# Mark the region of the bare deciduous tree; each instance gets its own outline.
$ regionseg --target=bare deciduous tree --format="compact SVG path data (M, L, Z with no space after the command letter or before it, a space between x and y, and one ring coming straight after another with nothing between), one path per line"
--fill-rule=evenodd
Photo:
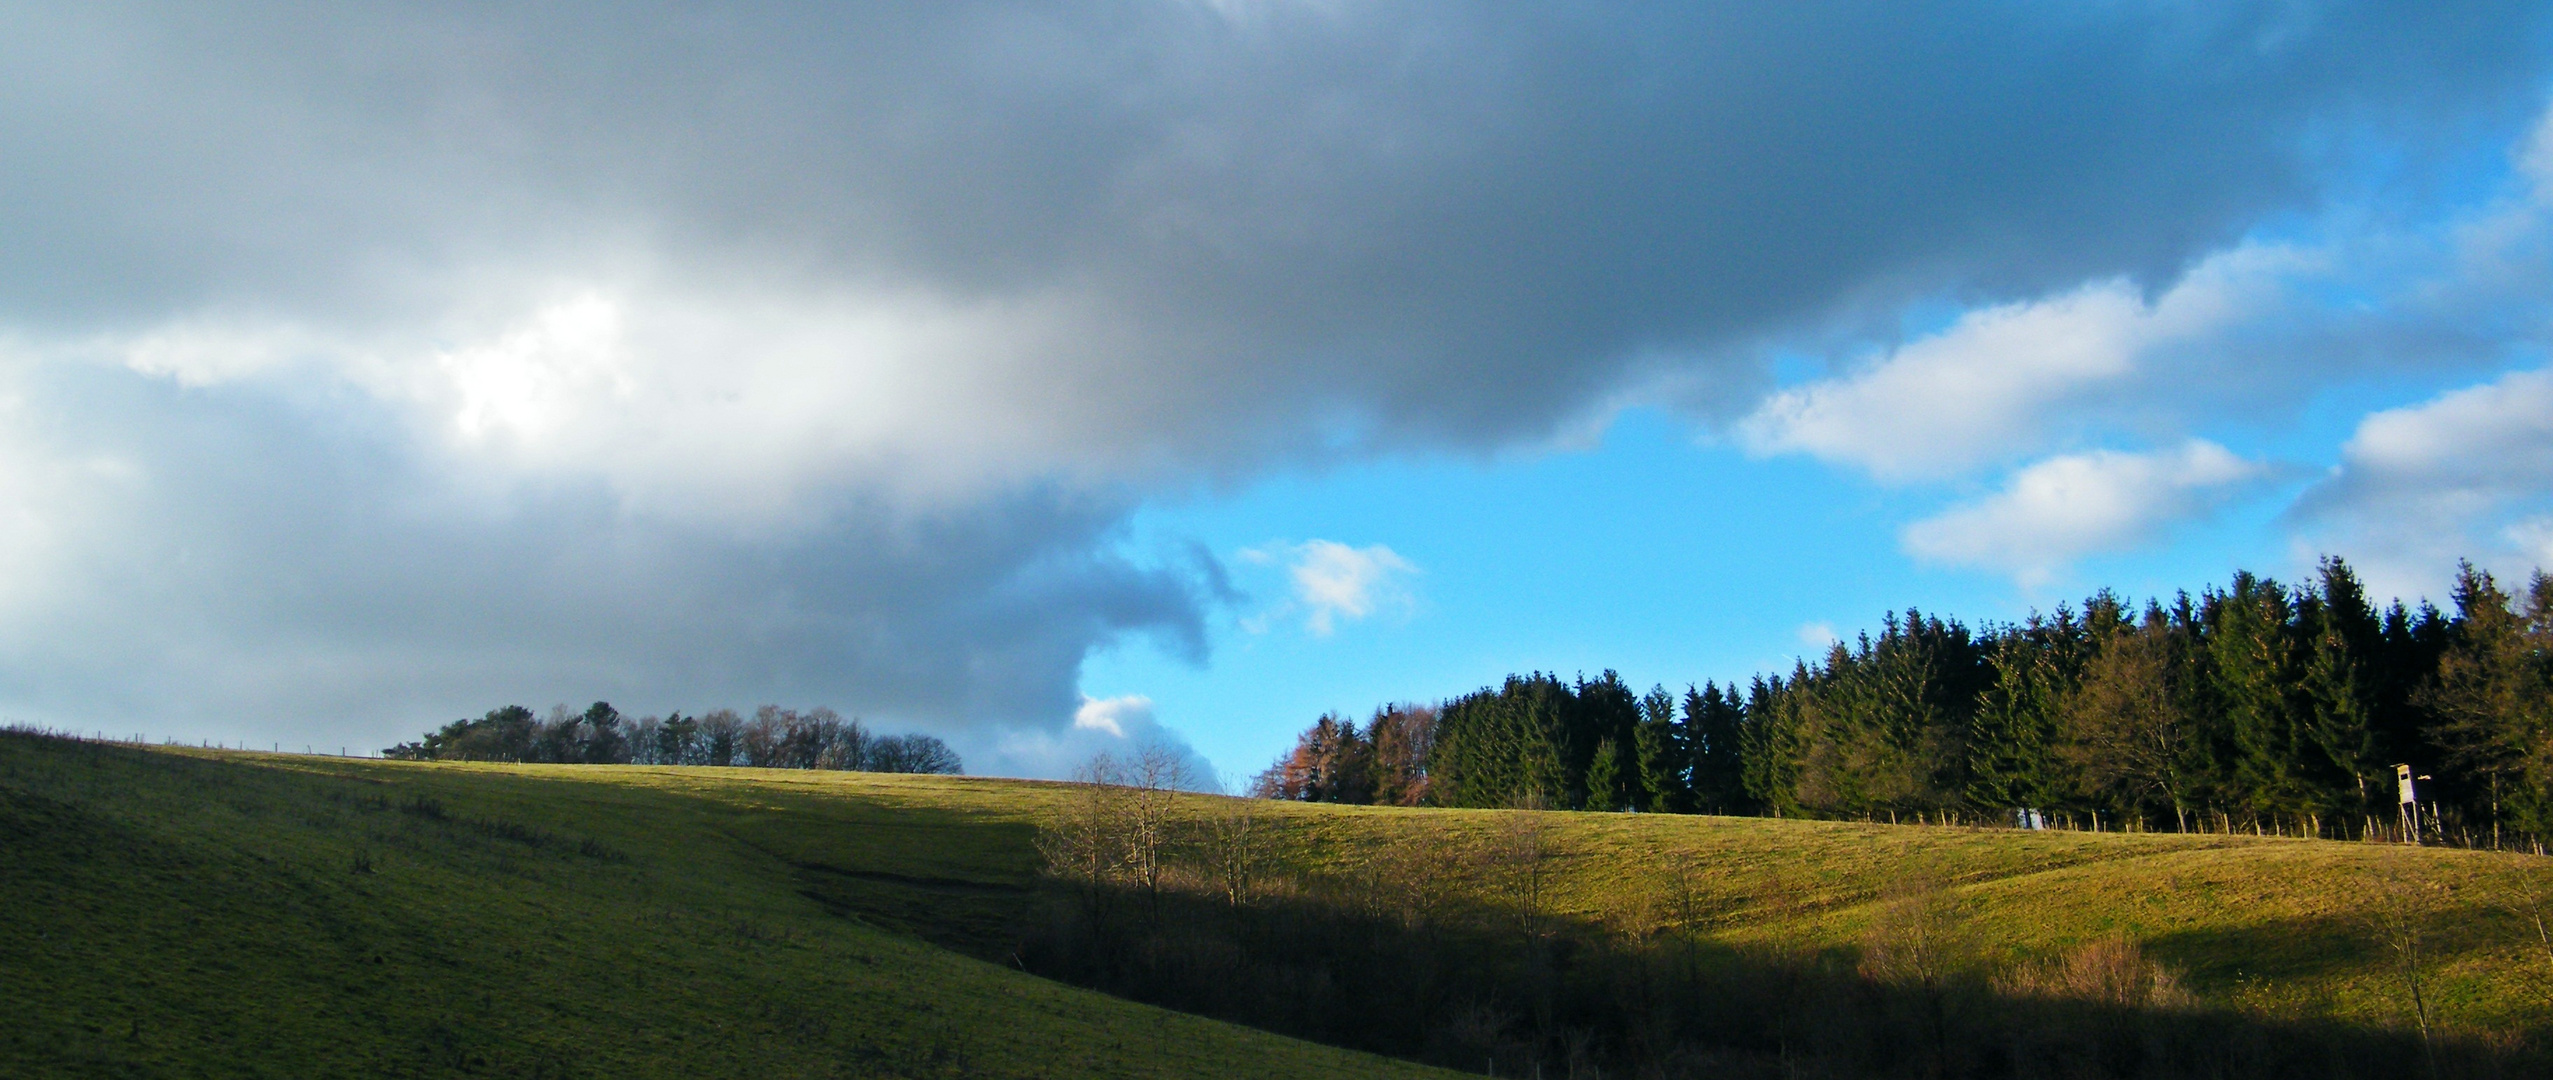
M1499 899L1504 901L1520 932L1530 938L1543 934L1549 871L1548 862L1553 853L1553 829L1538 807L1528 806L1500 814L1497 825L1478 853L1486 881Z
M1105 920L1108 894L1126 867L1129 809L1122 769L1112 756L1100 753L1077 770L1074 779L1078 787L1066 809L1040 828L1035 841L1046 873L1070 885L1084 904L1084 915L1096 926Z
M1185 756L1156 742L1140 749L1126 767L1123 783L1126 789L1125 864L1133 883L1144 891L1149 905L1157 913L1163 871L1174 843L1174 810L1179 794L1194 783Z
M1109 890L1122 885L1141 890L1156 914L1164 873L1176 841L1175 803L1181 791L1194 782L1184 756L1169 748L1153 744L1123 762L1106 752L1095 756L1076 771L1074 780L1080 786L1067 809L1041 829L1036 842L1047 873L1071 884L1085 898L1086 912L1096 924L1105 916Z
M1202 861L1208 877L1232 908L1240 908L1254 896L1268 856L1268 831L1249 799L1235 799L1227 802L1205 818L1202 834Z
M1554 1030L1558 987L1552 959L1556 929L1549 918L1548 888L1555 845L1553 829L1537 799L1528 799L1518 808L1500 813L1495 828L1477 853L1484 879L1498 900L1503 901L1524 948L1527 985L1538 1043Z
M1443 914L1452 897L1452 869L1441 849L1427 844L1396 842L1383 845L1369 856L1363 868L1365 892L1372 914L1399 920L1405 928L1415 930L1433 926Z
M2426 930L2436 904L2433 884L2425 879L2402 852L2387 853L2370 873L2370 895L2374 902L2367 915L2370 935L2385 950L2420 1035L2432 1077L2438 1073L2432 1034L2434 1005L2427 991L2427 975L2432 959Z

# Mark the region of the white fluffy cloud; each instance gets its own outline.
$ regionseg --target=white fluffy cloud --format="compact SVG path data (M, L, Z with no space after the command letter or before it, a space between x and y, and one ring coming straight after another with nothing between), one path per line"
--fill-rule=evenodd
M2027 445L2053 405L2128 374L2153 318L2130 284L2111 281L2053 299L1988 308L1970 313L1939 334L1914 342L1852 374L1781 391L1738 426L1744 445L1758 454L1796 452L1859 467L1886 479L1900 479L1956 472Z
M2360 485L2399 493L2494 497L2543 490L2553 478L2553 369L2512 373L2489 383L2454 391L2419 405L2377 412L2364 419L2343 450L2346 465Z
M1153 704L1149 698L1141 695L1127 695L1107 699L1085 698L1075 714L1072 726L1073 730L1100 733L1119 740L1127 738L1129 726L1139 729L1151 721Z
M2204 440L2191 440L2174 449L2147 453L2106 451L2058 456L2018 470L1999 493L1908 525L1900 535L1906 550L1917 557L1946 564L1973 566L2010 573L2026 586L2044 585L2072 561L2085 555L2121 550L2150 541L2171 526L2210 512L2246 483L2266 477L2269 469Z
M2468 556L2505 573L2520 575L2539 566L2553 568L2553 545L2546 544L2546 511L2553 508L2553 369L2514 372L2489 382L2449 392L2421 404L2373 413L2360 422L2331 477L2300 499L2295 517L2327 547L2350 553L2367 572L2371 585L2397 594L2442 597L2453 560Z
M1740 441L1752 454L1802 453L1892 481L1938 479L2028 456L2055 441L2109 425L2134 425L2138 409L2188 413L2198 400L2227 391L2230 352L2248 352L2254 364L2266 360L2262 330L2292 319L2295 281L2329 271L2327 255L2273 245L2244 244L2208 257L2150 301L2126 279L2099 282L2050 297L1971 310L1946 328L1868 360L1851 371L1776 392L1735 426Z
M1406 609L1416 601L1405 580L1420 569L1384 544L1355 547L1333 541L1316 539L1299 544L1270 544L1240 552L1242 561L1260 565L1283 564L1292 594L1287 602L1250 618L1248 626L1256 632L1279 618L1301 615L1307 632L1325 637L1333 633L1339 620L1360 621L1383 609Z

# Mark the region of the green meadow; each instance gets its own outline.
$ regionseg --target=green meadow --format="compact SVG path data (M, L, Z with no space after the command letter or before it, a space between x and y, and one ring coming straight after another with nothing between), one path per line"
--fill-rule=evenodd
M998 781L793 783L803 776L699 770L438 765L134 749L0 735L0 999L0 1076L558 1076L957 1077L1431 1075L1431 1070L1112 999L955 954L809 899L807 859L836 856L844 872L958 876L999 894L1025 877L1029 799Z
M1446 1075L1436 1070L1130 1001L1029 974L1049 892L1040 888L1037 830L1088 802L1076 785L987 779L713 768L415 763L104 745L0 734L1 1076L1179 1076ZM1399 904L1490 912L1523 904L1555 935L1705 963L1776 955L1887 980L1868 956L1901 946L1906 911L1922 909L1926 960L1909 971L1951 973L2007 999L2061 991L2021 977L2104 942L2130 942L2172 986L2169 1010L2409 1043L2423 1012L2451 1067L2487 1050L2508 1068L2538 1062L2553 1019L2553 958L2536 915L2553 915L2553 864L2530 855L2269 837L2054 832L1681 816L1349 807L1182 796L1173 814L1202 828L1247 810L1264 848L1253 870L1262 893L1392 920ZM1518 891L1515 864L1483 856L1532 841L1531 896ZM1731 1059L1732 1075L1780 1073L1765 1057Z

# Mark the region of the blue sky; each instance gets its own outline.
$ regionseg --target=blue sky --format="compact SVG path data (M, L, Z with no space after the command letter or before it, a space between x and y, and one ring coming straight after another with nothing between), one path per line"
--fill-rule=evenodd
M2553 11L2540 3L1616 4L1529 8L1327 0L791 5L0 4L0 537L0 720L191 739L380 746L503 704L612 702L629 712L812 705L950 739L978 772L1061 776L1090 754L1167 740L1244 779L1321 712L1460 693L1517 670L1618 671L1639 684L1745 677L1908 604L1972 619L2009 619L2105 585L2144 595L2348 556L2381 593L2435 594L2461 556L2516 576L2553 557Z
M2083 543L2042 537L2050 557L2031 567L1965 561L1910 539L1910 527L1982 502L2031 464L2029 452L1990 446L1970 465L1900 477L1849 450L1828 459L1747 437L1746 423L1641 404L1605 411L1558 439L1490 454L1422 454L1279 474L1246 486L1155 498L1128 522L1129 549L1200 542L1234 568L1239 592L1216 611L1209 654L1130 641L1094 652L1082 671L1085 698L1149 715L1187 737L1233 787L1283 752L1310 718L1332 711L1357 719L1388 701L1438 701L1522 671L1590 675L1610 667L1638 686L1740 681L1817 656L1829 634L1849 638L1908 606L1972 621L2018 621L2107 587L2140 599L2223 583L2237 568L2300 582L2329 554L2355 561L2384 597L2442 604L2453 559L2470 557L2512 579L2546 564L2546 552L2488 528L2544 509L2542 490L2503 492L2495 512L2449 512L2423 521L2418 544L2313 509L2365 467L2347 449L2371 416L2391 410L2418 414L2454 392L2484 392L2546 366L2541 339L2504 339L2450 362L2375 364L2314 373L2311 354L2293 384L2211 405L2145 391L2164 419L2122 424L2096 407L2058 421L2054 447L2131 457L2174 436L2207 440L2239 465L2214 496L2154 508ZM2400 311L2405 292L2455 292L2452 246L2537 196L2527 157L2546 129L2497 132L2503 150L2442 169L2424 198L2328 205L2321 221L2280 220L2220 249L2220 262L2257 249L2316 253L2262 274L2295 298L2241 333L2250 339L2322 338L2372 312ZM1769 358L1770 395L1854 383L1960 333L1993 307L1906 303L1891 342ZM1368 570L1370 611L1326 606L1294 577L1309 537L1388 557ZM2400 216L2382 259L2331 255L2365 242L2362 214L2377 205ZM2148 287L2143 308L2159 320L2173 286L2194 286L2203 271ZM2243 365L2244 350L2212 346L2194 360L2200 369Z
M1527 670L1590 675L1611 667L1640 687L1744 680L1820 654L1827 633L1849 638L1908 606L1969 621L2019 620L2107 586L2141 598L2223 582L2236 567L2299 581L2330 548L2301 544L2282 513L2373 407L2427 397L2436 387L2337 387L2279 423L2245 424L2229 444L2296 466L2296 473L2261 485L2251 498L2172 525L2158 536L2078 560L2050 581L2022 584L2007 574L1927 563L1904 551L1898 529L1956 499L1956 492L1896 490L1795 457L1754 457L1656 409L1622 413L1595 442L1492 457L1432 455L1272 478L1239 491L1202 493L1150 504L1128 524L1130 549L1198 541L1226 559L1241 595L1217 609L1208 657L1134 638L1094 653L1082 669L1082 693L1096 700L1141 696L1158 722L1182 734L1235 786L1276 758L1311 719L1329 710L1360 719L1387 701L1437 701ZM1322 631L1289 572L1296 559L1257 563L1249 556L1324 536L1354 548L1385 547L1410 565L1378 576L1369 615L1335 613Z

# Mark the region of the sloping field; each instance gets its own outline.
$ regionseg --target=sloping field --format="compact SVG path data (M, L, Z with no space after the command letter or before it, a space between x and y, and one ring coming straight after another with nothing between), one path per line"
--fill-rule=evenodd
M763 833L861 834L895 856L877 865L928 870L939 847L987 853L1026 847L1019 826L980 828L963 808L1004 785L977 782L915 792L946 808L888 814L857 785L809 788L742 774L695 784L627 770L518 770L148 751L0 735L0 1076L1171 1076L1440 1075L1435 1071L1134 1004L1005 970L844 918L802 895L801 873L760 845Z
M2049 832L1692 816L1540 813L1549 854L1545 901L1556 918L1619 932L1689 928L1720 944L1854 949L1898 893L1935 886L1947 894L1962 947L1984 964L2028 962L2115 935L2137 941L2173 970L2199 1003L2384 1026L2407 1023L2408 1001L2388 922L2417 930L2422 988L2439 1023L2479 1029L2553 1028L2553 956L2532 918L2538 909L2553 924L2553 860L2513 853L2250 836ZM789 863L842 906L919 933L962 942L993 905L978 902L1034 880L1033 827L1072 805L1072 786L1021 781L740 770L651 770L574 767L504 767L516 773L687 794L724 807L763 809L729 826L733 836ZM1519 812L1409 809L1259 802L1251 807L1273 830L1280 869L1348 882L1421 854L1441 858L1453 892L1495 893L1494 872L1465 856L1505 841ZM1198 797L1190 811L1211 814L1215 800Z
M1615 928L1691 925L1721 944L1851 950L1866 943L1893 900L1911 889L1939 888L1960 950L1988 968L2046 958L2115 935L2137 942L2175 972L2199 1002L2289 1017L2329 1018L2385 1026L2408 1022L2408 1002L2389 924L2400 919L2418 933L2420 975L2435 1018L2449 1025L2510 1030L2553 1027L2553 959L2532 918L2538 907L2553 921L2553 861L2527 855L2280 838L2057 832L1665 816L1553 814L1551 904L1562 915ZM1374 858L1396 844L1447 843L1423 837L1432 829L1469 831L1483 844L1497 829L1498 812L1414 812L1304 807L1296 810L1339 864Z
M1030 977L1004 964L1035 904L1035 826L1080 805L1074 786L1000 780L685 768L426 764L119 748L0 736L0 926L0 1074L1030 1076L1420 1075L1425 1070L1121 1001ZM2553 894L2553 865L2530 856L2267 838L2056 833L1719 818L1388 809L1253 803L1271 883L1389 906L1414 871L1457 902L1528 902L1574 934L1849 958L1884 937L1909 896L1925 897L1939 947L1973 969L2018 969L2108 938L2128 939L2173 971L2197 1009L2405 1031L2412 1025L2407 973L2415 975L2439 1031L2508 1044L2553 1028L2553 962L2532 920L2534 892ZM1531 901L1517 901L1515 862L1486 858L1527 834L1535 853ZM1183 814L1229 815L1232 801L1190 797Z

